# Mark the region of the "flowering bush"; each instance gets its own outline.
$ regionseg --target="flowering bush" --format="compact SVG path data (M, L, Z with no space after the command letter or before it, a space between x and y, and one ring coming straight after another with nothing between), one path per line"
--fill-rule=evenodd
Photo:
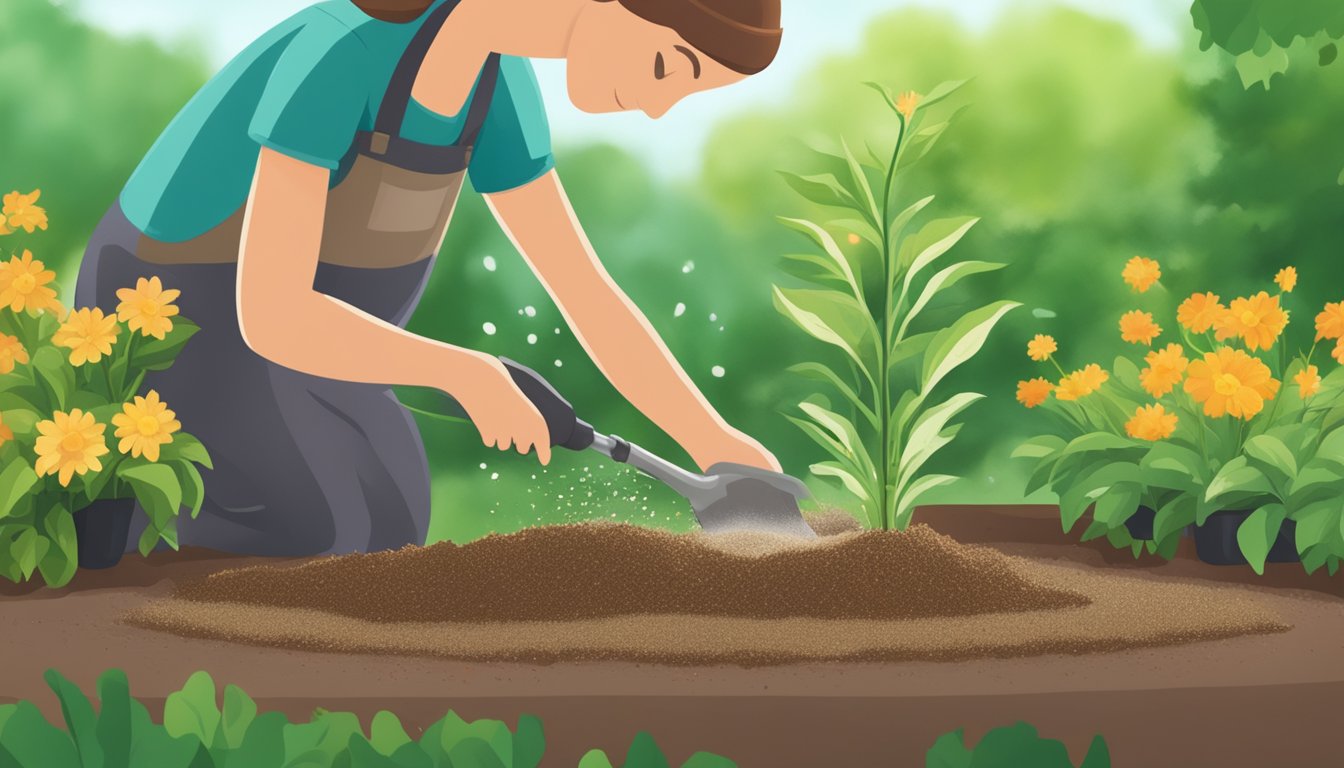
M181 424L155 391L139 394L146 371L166 369L199 328L178 314L176 290L165 290L156 276L117 292L120 303L114 316L93 307L68 312L57 299L56 274L26 249L0 264L0 574L12 581L28 580L38 570L49 587L65 585L78 566L74 513L104 499L137 499L151 519L138 547L146 555L160 538L176 548L176 519L182 504L198 513L204 486L196 464L211 466L207 452L197 439L181 431ZM46 230L49 221L36 193L5 195L0 235Z
M1044 377L1018 383L1018 400L1028 408L1039 408L1055 417L1055 431L1024 443L1013 455L1035 461L1027 493L1048 486L1060 496L1063 525L1069 531L1091 506L1094 514L1084 539L1106 536L1117 546L1132 546L1137 555L1145 543L1132 540L1124 524L1142 504L1156 512L1148 550L1170 556L1184 527L1201 524L1220 509L1252 512L1237 534L1244 557L1259 573L1286 520L1295 522L1295 545L1309 571L1325 566L1335 573L1344 554L1344 520L1339 499L1344 490L1344 373L1337 367L1323 378L1316 357L1322 342L1334 343L1333 357L1344 363L1344 302L1327 305L1317 316L1315 345L1290 359L1282 339L1291 317L1283 303L1297 285L1297 271L1289 266L1275 275L1276 293L1264 291L1223 304L1216 293L1194 293L1176 309L1177 342L1148 311L1134 310L1120 316L1121 340L1145 348L1140 365L1121 355L1109 372L1094 363L1068 374L1060 365L1056 340L1040 334L1027 344L1030 358L1053 365L1061 377L1057 384ZM1162 278L1159 263L1137 256L1126 265L1121 275L1136 293L1145 293Z

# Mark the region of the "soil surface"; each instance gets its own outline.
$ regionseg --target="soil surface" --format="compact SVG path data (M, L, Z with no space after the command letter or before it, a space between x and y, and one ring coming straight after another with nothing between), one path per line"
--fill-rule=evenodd
M182 637L127 625L120 618L208 574L264 563L196 550L129 559L111 572L81 572L65 591L0 585L0 623L10 655L0 665L0 702L30 698L55 722L62 714L42 679L44 669L58 668L87 691L110 666L127 670L134 694L158 717L163 699L200 668L249 692L262 706L305 720L315 707L354 711L367 722L380 709L397 711L413 734L451 709L470 719L488 717L514 722L523 712L544 718L548 743L546 766L572 766L594 746L619 756L638 730L651 731L676 765L700 749L730 756L744 767L922 765L925 750L944 732L964 727L971 742L991 728L1025 720L1068 745L1076 764L1095 733L1107 736L1116 766L1212 765L1257 768L1269 765L1344 766L1335 717L1344 689L1344 581L1306 576L1298 565L1271 565L1263 578L1244 568L1213 568L1183 556L1168 564L1078 545L1059 532L1057 509L1019 507L922 509L916 518L959 540L986 544L1075 578L1120 576L1135 583L1196 586L1261 603L1293 629L1283 632L1103 653L977 659L959 662L807 663L747 668L739 665L673 666L629 662L475 663L442 658L305 652Z
M1099 652L1285 631L1291 627L1260 600L1207 587L1140 582L1116 575L1085 574L1008 556L990 548L963 545L922 525L905 532L841 533L811 541L748 533L713 536L672 534L620 525L593 524L539 528L459 546L449 543L375 554L327 558L292 567L259 566L217 573L129 614L130 624L182 635L303 650L436 656L471 661L636 661L672 664L770 665L810 660L846 661L961 660L973 658Z

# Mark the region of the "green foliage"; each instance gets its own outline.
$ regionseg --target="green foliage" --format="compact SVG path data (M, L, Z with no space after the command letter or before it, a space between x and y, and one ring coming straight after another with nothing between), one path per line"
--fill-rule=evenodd
M1076 768L1061 741L1040 738L1035 728L1019 721L1016 725L991 730L973 750L964 744L964 732L960 730L942 736L926 754L926 768L1018 768L1028 766L1032 768ZM1111 762L1108 748L1104 739L1098 734L1094 739L1085 758L1078 768L1110 768Z
M1201 33L1200 48L1205 51L1216 45L1236 57L1236 65L1246 88L1261 82L1267 90L1273 75L1285 72L1290 64L1287 50L1299 39L1306 40L1319 50L1319 66L1329 66L1338 56L1337 42L1344 36L1344 5L1331 0L1195 0L1191 12L1196 27Z
M193 674L182 689L167 696L162 725L155 725L143 704L131 698L125 674L117 669L106 672L97 681L99 707L96 714L88 698L67 679L52 669L45 678L60 702L65 729L50 725L30 701L0 706L0 765L13 768L260 768L538 768L546 746L541 722L524 714L514 730L496 720L466 721L451 712L413 740L395 715L383 710L374 716L367 736L355 714L318 710L309 723L290 723L282 713L262 713L247 694L232 684L223 688L222 708L214 680L205 671ZM666 768L669 763L650 735L640 732L631 745L623 768ZM734 762L708 753L696 753L682 768L733 768ZM605 754L595 749L580 761L581 768L612 767Z
M897 133L889 161L875 155L860 161L842 140L840 155L819 153L835 172L809 176L785 175L786 181L811 204L842 211L826 226L802 219L782 219L785 225L805 235L822 252L788 256L797 277L819 287L812 289L774 288L776 309L810 336L841 351L849 365L839 370L818 361L795 365L793 371L826 383L842 402L837 407L824 395L814 394L798 406L807 418L788 417L832 458L811 466L817 476L834 478L857 499L870 528L906 528L918 500L932 489L955 482L956 476L925 473L925 463L954 439L960 427L950 422L984 395L963 392L931 404L935 389L947 376L977 354L1000 319L1019 304L1002 300L966 313L946 326L911 334L922 314L940 294L968 276L997 270L1003 265L974 261L951 264L930 277L926 273L978 223L972 218L931 220L914 233L907 231L933 198L920 200L893 217L893 195L904 169L924 157L945 131L947 123L924 129L926 111L957 91L964 83L941 84L917 104L912 93L899 99L873 83L891 110ZM848 232L849 252L838 243L831 230Z

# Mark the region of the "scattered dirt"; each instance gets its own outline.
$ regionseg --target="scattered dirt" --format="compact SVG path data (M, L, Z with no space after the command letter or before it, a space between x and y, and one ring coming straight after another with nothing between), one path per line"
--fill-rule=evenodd
M449 543L376 554L326 558L291 567L260 566L224 571L179 587L170 599L152 602L128 615L129 624L188 636L307 650L438 656L457 659L532 662L633 660L672 664L731 663L752 666L812 660L945 660L1114 651L1288 630L1276 614L1248 593L1073 570L1004 555L987 547L962 545L921 525L902 533L842 533L810 542L761 534L677 535L625 526L590 524L535 529L458 546Z

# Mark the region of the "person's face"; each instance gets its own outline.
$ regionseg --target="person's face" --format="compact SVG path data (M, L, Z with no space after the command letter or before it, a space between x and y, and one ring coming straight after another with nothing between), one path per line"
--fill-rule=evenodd
M568 88L571 101L582 111L594 113L640 110L656 120L686 96L742 81L746 76L728 68L693 48L672 29L653 24L628 11L617 2L591 2L577 21L567 57Z

